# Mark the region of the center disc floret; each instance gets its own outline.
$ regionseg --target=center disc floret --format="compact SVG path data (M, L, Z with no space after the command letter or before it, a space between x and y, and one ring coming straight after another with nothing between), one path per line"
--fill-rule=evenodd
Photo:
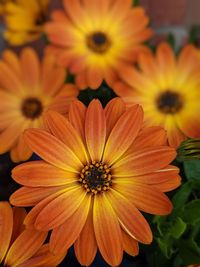
M85 166L81 171L79 181L88 193L89 192L90 192L94 194L98 194L96 193L107 191L110 187L112 183L111 169L110 168L108 165L101 162L92 161L92 162L86 165Z

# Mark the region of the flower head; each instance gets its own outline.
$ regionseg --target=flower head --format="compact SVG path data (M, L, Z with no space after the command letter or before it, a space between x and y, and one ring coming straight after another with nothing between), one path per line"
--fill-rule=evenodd
M47 13L49 0L31 0L27 1L21 0L11 1L6 1L3 7L4 12L3 14L6 27L4 34L5 39L12 45L21 45L25 43L33 41L39 38L43 32L43 26L46 20Z
M200 118L199 114L200 98L200 61L197 55L197 51L193 46L189 45L183 48L178 57L176 58L171 48L168 44L164 43L158 46L156 54L154 56L151 52L142 54L139 58L139 70L127 68L126 73L123 77L126 81L127 85L123 84L119 82L114 85L116 93L123 98L125 102L129 105L137 103L141 104L144 110L145 120L146 125L159 125L163 127L167 130L168 140L170 145L177 148L186 137L200 137Z
M79 0L75 1L67 0L63 0L64 7L65 11L57 11L53 13L51 22L47 23L45 30L52 45L50 51L57 53L59 63L64 66L69 67L70 71L77 77L75 79L78 86L82 89L89 87L93 89L98 88L104 79L110 85L116 78L118 72L123 71L123 65L131 64L135 61L137 53L144 48L141 43L145 41L152 35L152 30L146 27L149 21L142 7L131 7L133 0L119 0L115 1L109 0L85 0L83 1Z
M43 232L32 229L25 229L23 222L26 216L26 212L24 208L12 208L8 202L0 202L0 266L10 267L14 266L23 267L33 266L44 267L49 266L53 267L57 265L63 258L63 254L55 256L49 252L49 245L47 244L43 245L44 242L47 236L47 232Z
M27 226L33 226L39 230L52 230L50 241L50 250L55 253L62 253L74 244L76 256L82 265L90 265L94 258L98 248L106 261L112 266L118 266L122 259L123 250L132 255L138 255L138 241L147 244L152 241L152 235L149 225L139 210L162 215L170 213L172 209L172 204L163 192L172 190L180 184L180 179L177 168L168 164L176 157L175 149L166 146L166 135L164 130L159 127L143 128L143 113L141 107L136 105L126 110L125 104L117 98L109 102L104 111L98 100L92 100L87 109L80 101L75 101L71 104L67 118L54 111L47 112L44 117L46 130L30 129L25 132L25 138L31 149L43 159L39 161L25 163L14 168L12 175L15 180L24 186L13 194L10 199L11 203L18 206L35 206L24 220Z
M11 159L14 161L21 161L26 160L30 157L32 153L25 143L22 134L25 129L31 127L39 128L42 127L42 115L45 110L50 109L56 110L62 113L66 113L68 108L69 102L77 97L78 91L74 85L70 84L63 85L66 78L66 72L64 68L55 65L55 58L50 55L45 56L41 62L33 49L29 48L24 48L18 58L12 51L5 51L3 54L3 58L0 62L0 97L1 101L0 110L0 154L11 150Z

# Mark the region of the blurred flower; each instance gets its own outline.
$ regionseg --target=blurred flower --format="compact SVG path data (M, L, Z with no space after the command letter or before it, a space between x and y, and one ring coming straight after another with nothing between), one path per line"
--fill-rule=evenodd
M49 252L49 244L42 245L47 237L47 232L41 232L34 229L25 229L23 222L26 215L26 212L24 208L12 208L8 202L0 202L0 266L7 266L28 267L32 266L45 267L53 267L60 263L64 256L65 255L54 255Z
M6 27L4 34L5 39L12 45L21 45L25 43L33 41L39 38L43 32L43 26L46 20L47 13L49 0L15 0L11 1L6 1L3 7L3 14Z
M146 125L159 125L163 127L167 130L168 140L170 145L177 148L186 137L191 137L193 138L200 137L200 118L199 114L200 100L200 61L197 56L197 51L191 44L184 47L177 59L176 59L171 47L168 44L164 43L159 45L155 56L150 52L141 54L139 58L139 70L132 68L126 68L126 75L122 75L128 85L119 82L114 85L115 91L119 96L123 97L124 101L129 105L136 103L141 104L144 110L145 118Z
M3 15L5 11L5 5L10 2L13 2L15 0L0 0L0 15Z
M0 97L1 101L0 110L0 154L11 151L11 158L14 162L27 160L30 157L32 153L25 143L22 134L25 129L31 127L37 128L42 126L42 115L45 110L52 109L62 113L66 113L70 102L77 96L78 92L75 86L71 84L63 85L66 78L66 72L64 68L55 65L55 59L51 54L44 57L41 63L40 63L37 55L33 49L29 48L22 49L19 59L12 51L5 51L3 54L3 58L0 62Z
M194 265L190 265L187 267L200 267L200 264L195 264Z
M120 0L116 1L110 0L90 0L78 1L63 0L64 7L65 11L55 11L52 16L52 22L47 23L45 30L52 44L49 48L50 52L54 51L58 56L58 62L62 65L69 68L71 72L76 75L75 80L78 86L82 89L89 87L93 89L97 89L104 79L110 86L116 78L117 74L123 70L123 65L130 65L135 61L137 53L145 47L141 43L145 41L152 35L152 30L147 27L149 20L145 13L143 8L139 7L131 7L133 0Z
M149 225L139 210L154 214L164 215L170 213L172 209L172 204L163 192L169 191L180 185L180 179L177 167L168 165L176 156L175 150L165 145L166 141L165 131L159 127L143 128L143 113L141 107L137 105L125 110L125 104L118 98L109 102L104 111L98 100L92 100L87 109L80 101L75 101L71 104L68 115L68 119L54 111L47 112L44 116L45 126L48 131L37 129L30 129L25 132L25 139L33 151L44 160L25 163L13 169L13 177L16 181L24 186L13 194L10 199L12 204L18 206L35 206L24 220L27 226L33 226L39 230L53 230L50 239L50 250L54 253L61 253L65 251L75 242L74 246L76 255L81 265L90 265L94 258L98 247L105 261L112 266L118 266L122 259L123 250L132 255L137 255L138 251L137 241L148 244L152 241L152 235Z

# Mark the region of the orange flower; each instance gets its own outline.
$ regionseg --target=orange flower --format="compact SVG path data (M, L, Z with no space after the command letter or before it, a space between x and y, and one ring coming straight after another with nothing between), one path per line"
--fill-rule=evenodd
M68 108L68 104L77 96L78 92L77 88L71 84L63 85L66 78L66 72L64 68L55 66L55 58L50 55L44 57L41 63L40 63L37 55L33 49L29 48L22 49L19 59L12 51L5 51L3 54L3 58L0 62L0 97L1 101L0 110L0 154L11 151L11 158L14 162L27 160L30 157L32 153L25 143L22 134L25 129L31 127L40 128L42 125L42 115L45 110L50 109L56 110L62 113L66 113Z
M114 85L115 92L124 99L125 102L129 105L137 103L141 104L144 110L145 121L148 126L153 125L159 125L163 127L167 130L168 140L170 145L177 148L186 137L200 137L200 118L199 114L200 100L200 61L197 56L197 50L191 45L185 46L176 60L174 53L169 45L165 43L159 45L155 57L151 52L142 54L139 58L139 70L132 68L126 68L126 75L122 77L127 83L127 85L119 82Z
M80 101L74 101L71 105L69 110L68 119L54 111L47 112L44 119L47 131L38 129L30 129L25 132L25 138L31 149L44 160L25 163L14 168L12 176L15 180L24 186L13 194L10 199L12 204L18 206L35 206L24 220L27 226L33 226L39 230L53 230L50 239L50 250L54 253L62 253L74 243L76 256L82 265L90 265L95 256L98 247L104 259L112 266L118 266L122 259L123 249L132 255L138 254L137 241L147 244L152 241L152 235L149 225L138 209L149 213L162 215L169 214L173 206L163 192L176 188L181 183L177 168L168 164L177 156L175 150L165 145L166 141L165 131L160 127L142 128L143 120L143 113L141 107L137 105L125 110L125 105L120 99L116 98L109 103L104 110L98 100L92 100L87 109Z
M32 229L25 229L23 222L26 215L26 212L24 208L12 208L8 202L0 202L0 266L7 266L28 267L32 266L45 267L53 267L60 263L63 258L63 254L55 256L49 252L49 244L42 245L47 237L47 232L43 232Z
M153 35L151 29L147 27L149 20L145 14L144 9L140 7L132 7L132 0L79 0L75 1L69 0L63 0L64 7L65 11L56 11L52 16L52 22L47 23L45 30L52 45L50 51L56 52L58 56L58 62L62 65L69 68L71 72L76 75L75 79L78 86L82 89L89 87L93 89L97 89L104 79L110 86L116 78L117 74L123 70L123 65L132 64L135 60L137 53L145 47L141 44Z

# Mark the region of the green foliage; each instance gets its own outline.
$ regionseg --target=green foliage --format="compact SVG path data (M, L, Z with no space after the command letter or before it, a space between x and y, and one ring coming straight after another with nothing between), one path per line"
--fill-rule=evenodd
M152 221L152 227L155 240L151 246L152 248L152 253L148 251L145 247L143 248L145 252L149 267L186 267L191 264L196 264L200 263L200 159L187 157L181 159L181 171L183 178L182 186L173 193L172 200L174 207L173 212L167 216L156 216Z
M133 0L133 5L136 6L140 5L140 0Z

